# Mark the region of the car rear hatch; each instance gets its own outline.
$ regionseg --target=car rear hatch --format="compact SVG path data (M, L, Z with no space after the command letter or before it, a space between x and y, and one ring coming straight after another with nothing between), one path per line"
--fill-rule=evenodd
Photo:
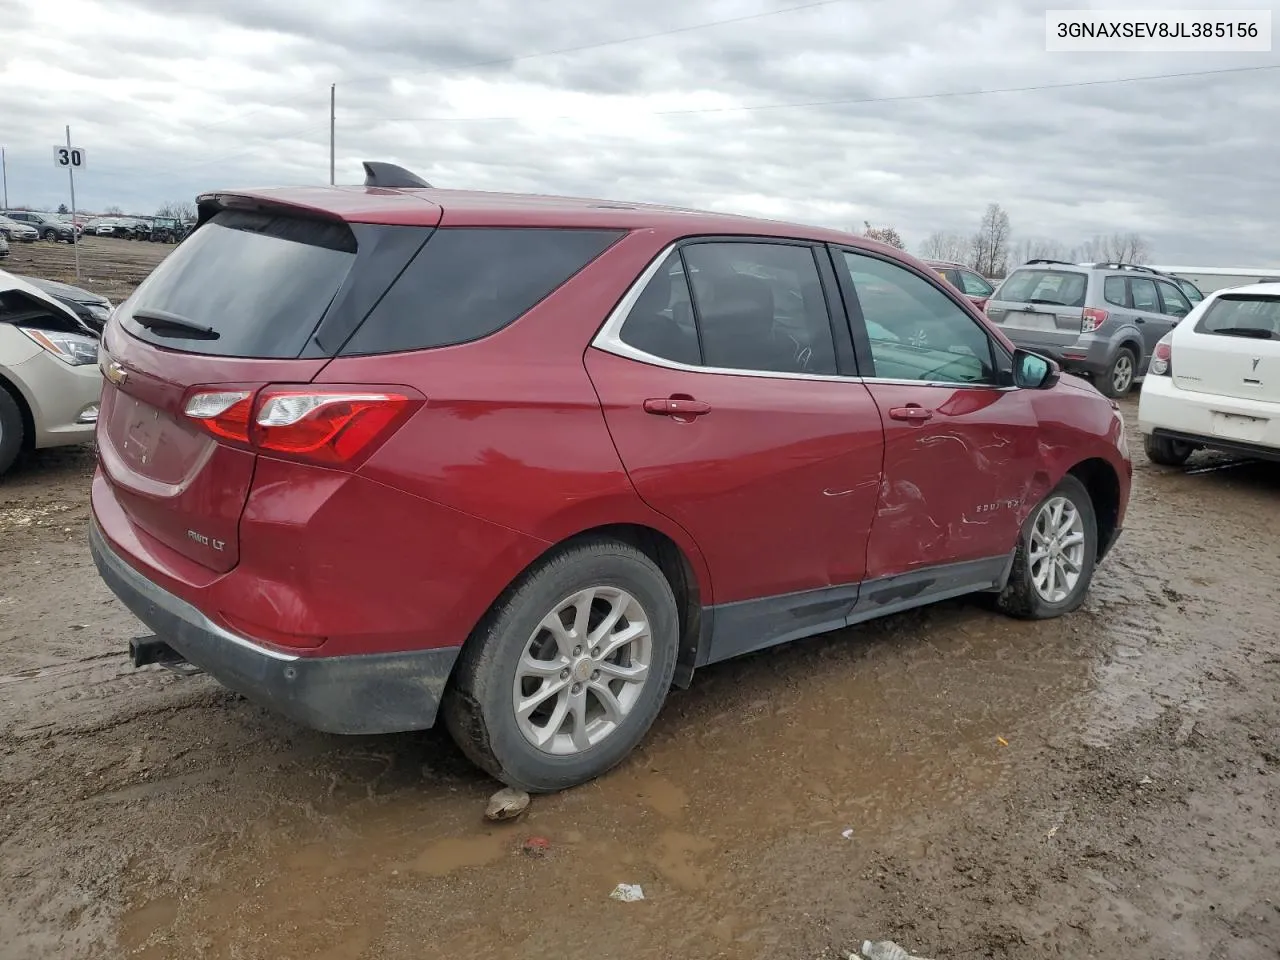
M1280 403L1280 288L1278 284L1275 295L1253 293L1223 294L1215 299L1185 335L1175 331L1171 371L1179 388L1220 396Z
M1081 334L1089 275L1087 271L1055 266L1051 267L1022 267L1011 273L987 303L985 312L990 319L1002 326L1011 337L1045 343L1070 344Z
M405 195L326 190L328 209L284 203L271 195L202 197L200 225L113 314L102 345L104 388L98 428L99 456L103 473L121 507L136 528L180 554L218 573L234 568L239 556L238 523L253 480L257 454L247 439L248 417L256 395L267 385L307 384L320 372L393 279L425 241L439 217L439 207L418 197L424 208L405 216ZM415 221L415 225L385 226L353 221L358 218ZM314 195L295 191L306 203Z

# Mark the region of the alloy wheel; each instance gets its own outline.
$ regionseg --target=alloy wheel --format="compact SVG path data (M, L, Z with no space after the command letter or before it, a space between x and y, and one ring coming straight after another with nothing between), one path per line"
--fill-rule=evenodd
M1084 565L1086 540L1083 519L1075 504L1064 496L1050 498L1040 509L1031 528L1029 550L1029 563L1032 582L1038 595L1048 603L1061 603L1071 594L1079 581Z
M513 686L513 707L520 732L533 746L552 755L571 756L584 752L615 732L639 701L652 666L653 644L649 617L634 595L615 587L597 586L583 589L565 598L541 620L526 644L518 664Z

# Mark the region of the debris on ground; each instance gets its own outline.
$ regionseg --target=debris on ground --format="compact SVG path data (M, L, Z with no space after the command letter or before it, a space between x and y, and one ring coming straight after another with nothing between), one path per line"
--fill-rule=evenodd
M543 857L549 852L550 846L550 842L546 837L533 836L527 838L522 845L522 852L526 855L534 857Z
M531 800L530 795L526 792L510 788L504 788L493 795L490 799L484 815L490 821L503 821L512 820L520 816L529 807Z
M854 832L852 828L848 828L843 830L841 834L842 837L847 840L853 840Z
M927 958L919 957L910 953L904 948L892 941L884 940L875 942L869 941L863 941L861 948L861 954L853 953L849 954L849 960L859 960L859 955L866 960L927 960Z
M637 884L631 884L619 883L611 893L609 898L625 902L633 902L640 901L645 899L641 886Z

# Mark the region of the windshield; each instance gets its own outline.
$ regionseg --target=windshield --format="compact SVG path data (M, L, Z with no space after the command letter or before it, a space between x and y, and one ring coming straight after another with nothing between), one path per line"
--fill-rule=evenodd
M1010 275L1000 287L998 296L1001 301L1048 304L1072 307L1084 306L1087 284L1087 274L1061 270L1020 268Z

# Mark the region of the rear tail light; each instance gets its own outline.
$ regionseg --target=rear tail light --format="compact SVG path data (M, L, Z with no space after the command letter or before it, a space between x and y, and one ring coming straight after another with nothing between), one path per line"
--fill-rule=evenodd
M185 415L215 437L260 451L326 465L349 465L367 455L405 420L423 398L401 388L366 390L318 387L268 387L256 392L245 390L198 390L189 394L184 406Z
M1106 321L1109 315L1108 311L1096 308L1084 308L1081 325L1081 332L1085 333L1092 332L1100 328Z
M1163 337L1155 346L1149 366L1149 372L1154 375L1171 376L1172 366L1172 331Z

